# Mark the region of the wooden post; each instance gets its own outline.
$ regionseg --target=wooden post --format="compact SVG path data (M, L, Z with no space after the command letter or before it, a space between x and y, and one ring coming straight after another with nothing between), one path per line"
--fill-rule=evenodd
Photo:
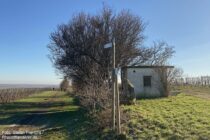
M112 93L113 91L112 95L113 93L112 97L113 95L112 104L112 120L113 130L115 130L115 40L113 40L112 44L112 48L113 56L112 54L113 59L112 62L113 60L112 64L113 63L112 78Z

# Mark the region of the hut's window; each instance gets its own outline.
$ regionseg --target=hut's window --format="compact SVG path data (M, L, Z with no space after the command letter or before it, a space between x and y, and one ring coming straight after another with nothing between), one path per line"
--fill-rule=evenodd
M143 77L144 83L144 87L151 87L151 76L145 76Z

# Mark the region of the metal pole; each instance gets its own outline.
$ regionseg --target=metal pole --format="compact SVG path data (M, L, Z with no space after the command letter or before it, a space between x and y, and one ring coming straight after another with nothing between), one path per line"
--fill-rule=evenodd
M115 78L116 78L115 81L116 87L115 85L116 91L116 111L117 125L117 134L119 135L121 132L120 117L120 104L119 93L118 78L116 73Z
M112 54L113 58L112 62L113 60L112 64L113 63L112 78L112 90L113 94L112 105L112 118L113 130L115 130L115 41L114 39L112 43L112 47L113 51L112 49L113 55Z

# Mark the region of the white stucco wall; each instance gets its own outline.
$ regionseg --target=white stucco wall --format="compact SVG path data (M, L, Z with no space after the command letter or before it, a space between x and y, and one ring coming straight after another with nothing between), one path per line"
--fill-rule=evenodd
M127 76L128 80L132 83L134 87L134 91L137 97L159 97L161 93L160 93L159 89L161 85L160 79L158 74L155 70L154 68L128 68L127 71ZM144 87L144 83L143 78L145 76L151 76L151 87Z

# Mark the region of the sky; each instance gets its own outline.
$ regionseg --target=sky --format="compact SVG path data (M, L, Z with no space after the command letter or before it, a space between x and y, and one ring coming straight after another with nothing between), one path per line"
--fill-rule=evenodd
M146 28L144 32L145 38L144 45L151 46L153 41L164 41L173 46L176 52L174 56L169 62L173 65L182 68L184 71L185 75L191 76L210 75L210 0L131 0L89 0L91 1L83 0L17 0L0 0L0 84L58 84L63 77L56 72L47 56L49 53L47 46L50 42L49 34L56 30L57 25L67 23L71 19L72 15L76 14L82 11L92 14L97 14L101 9L104 3L114 9L116 13L123 9L129 9L132 13L141 17L146 24Z

